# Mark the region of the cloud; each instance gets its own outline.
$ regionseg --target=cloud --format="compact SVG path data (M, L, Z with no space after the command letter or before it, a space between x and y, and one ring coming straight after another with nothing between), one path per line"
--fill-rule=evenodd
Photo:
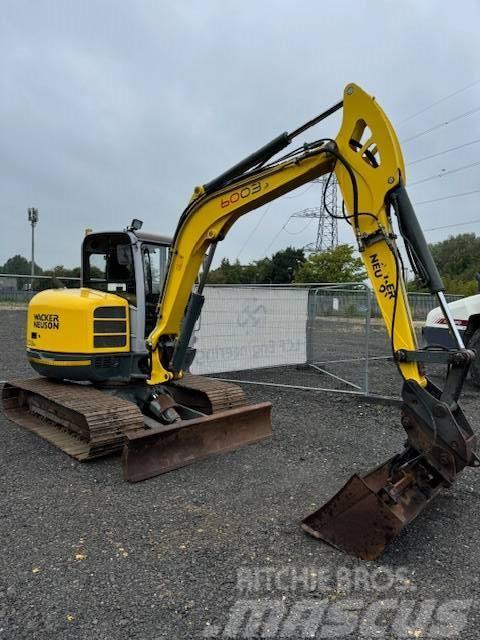
M171 234L195 184L209 180L282 131L291 129L339 99L346 82L355 81L377 97L395 123L478 78L476 30L480 17L480 6L475 1L462 2L462 9L432 0L402 3L301 0L297 2L163 2L140 0L134 3L102 2L6 2L2 6L0 54L2 60L0 117L1 209L0 263L15 253L29 254L28 206L38 206L37 254L40 265L77 265L83 229L122 229L134 216L144 219L146 229ZM243 260L259 258L292 212L320 204L320 192L316 187L295 198L275 202L240 256ZM407 144L404 149L407 161L480 136L480 113ZM398 127L400 138L408 136L480 104L479 84ZM447 224L453 219L474 219L479 199L473 197L423 206L419 213L424 226ZM478 183L478 167L412 188L412 198L421 200L473 189ZM477 160L480 150L474 146L411 167L412 181ZM260 210L241 219L218 249L216 258L235 257L261 216ZM281 232L269 252L291 243L300 246L314 239L314 224L295 237ZM337 124L333 121L319 127L320 134L335 135ZM340 241L354 241L346 225L340 227ZM293 232L301 228L303 221L291 222ZM439 240L444 232L437 231L430 239Z

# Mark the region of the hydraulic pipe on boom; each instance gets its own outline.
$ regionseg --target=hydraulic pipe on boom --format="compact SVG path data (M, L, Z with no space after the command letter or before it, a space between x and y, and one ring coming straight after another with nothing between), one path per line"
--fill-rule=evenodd
M392 351L403 381L402 425L408 434L405 449L363 477L354 475L331 501L304 520L302 526L311 535L365 559L376 558L407 523L411 521L441 488L450 486L465 466L478 466L476 438L457 402L474 353L465 349L445 302L443 284L407 194L405 166L399 143L393 127L377 102L356 85L350 83L345 90L343 100L289 134L284 133L215 179L196 189L177 226L170 256L168 271L158 309L157 323L147 341L151 357L149 384L154 385L182 377L185 352L203 304L203 288L216 244L222 240L239 217L322 175L335 173L343 196L346 212L343 217L350 224L391 340ZM412 267L439 300L458 347L452 352L434 352L418 348L403 275L403 264L393 225L394 212ZM276 160L271 160L297 136L343 107L343 121L335 139L324 138L304 145ZM444 362L449 368L444 390L439 390L425 375L423 365L427 362ZM192 294L192 288L207 251L209 256L197 290Z

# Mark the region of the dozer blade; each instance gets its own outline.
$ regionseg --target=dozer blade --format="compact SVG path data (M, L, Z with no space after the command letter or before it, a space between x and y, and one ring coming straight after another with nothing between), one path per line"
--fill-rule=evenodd
M125 479L132 482L144 480L192 463L208 456L233 450L245 445L256 443L272 436L271 417L271 404L266 402L257 404L238 407L202 417L182 421L169 425L131 431L126 432L126 443L123 450L122 462Z
M365 560L374 560L383 553L385 549L399 534L403 527L413 520L436 494L442 485L441 479L424 462L414 462L408 469L391 476L394 465L398 470L398 462L401 457L397 455L363 477L354 474L340 491L327 503L302 521L302 528L311 535L341 550Z

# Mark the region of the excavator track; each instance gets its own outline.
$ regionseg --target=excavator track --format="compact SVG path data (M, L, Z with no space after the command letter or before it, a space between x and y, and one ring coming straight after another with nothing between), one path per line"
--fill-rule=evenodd
M90 385L50 381L45 378L34 378L25 380L14 380L5 384L2 393L3 408L7 418L22 427L35 433L56 446L77 460L83 461L108 455L121 450L124 443L126 429L143 427L143 416L140 410L134 403L98 390Z
M23 380L15 380L5 383L2 392L3 409L7 418L22 427L40 436L79 461L83 461L108 455L120 451L125 444L126 434L144 432L144 417L136 403L86 384L51 381L42 377ZM246 405L246 397L242 389L236 385L186 373L185 378L168 386L176 400L207 414L219 413Z
M211 414L241 406L247 404L247 398L242 388L237 385L202 376L186 373L183 379L174 382L167 385L177 401L178 402L206 414Z

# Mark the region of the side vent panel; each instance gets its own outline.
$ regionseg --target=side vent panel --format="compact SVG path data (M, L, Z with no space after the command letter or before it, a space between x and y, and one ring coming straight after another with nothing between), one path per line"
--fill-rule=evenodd
M94 309L93 331L93 345L95 349L118 348L124 348L127 346L128 332L127 311L125 307L119 306L105 306Z

